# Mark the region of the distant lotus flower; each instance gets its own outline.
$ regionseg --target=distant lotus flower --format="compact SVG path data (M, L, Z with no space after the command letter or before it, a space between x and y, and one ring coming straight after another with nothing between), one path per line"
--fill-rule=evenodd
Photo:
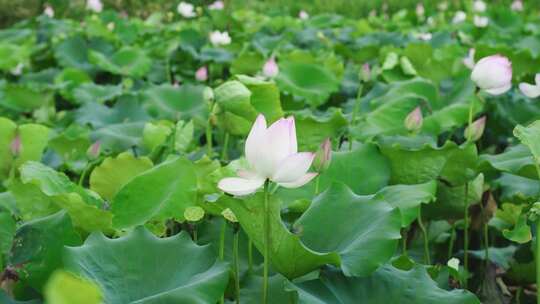
M221 179L218 184L219 189L227 193L238 196L247 195L253 193L264 184L267 179L272 181L285 188L296 188L304 185L313 179L317 174L308 171L315 157L314 153L308 152L297 152L297 143L294 117L284 118L280 119L267 128L265 117L259 114L246 140L245 149L246 158L249 165L249 170L242 170L238 171L239 177L232 177Z
M425 9L422 3L418 3L415 10L417 17L422 18L424 17L425 13Z
M192 18L196 16L196 14L194 10L194 6L191 4L183 1L179 3L177 7L177 10L180 15L185 18Z
M430 41L432 38L432 34L428 32L429 33L420 33L416 35L417 38L423 41Z
M44 10L43 13L50 18L53 18L54 16L54 10L52 6L48 5L46 5Z
M514 0L511 5L511 9L514 11L520 12L523 11L523 2L520 0Z
M489 25L489 21L488 17L484 16L475 15L473 19L473 22L476 27L482 28L487 27L488 23Z
M487 6L485 2L480 0L475 0L473 4L473 10L478 13L482 13L486 11Z
M227 45L231 43L231 39L227 31L222 32L218 31L214 31L210 33L209 38L211 43L215 46L223 45Z
M92 160L97 158L99 156L101 149L101 145L99 141L96 141L88 148L87 153L87 157Z
M87 0L86 7L87 9L92 11L96 13L100 13L102 11L103 7L103 5L101 1L99 0Z
M485 128L486 121L486 117L482 115L482 117L473 122L472 124L465 129L465 138L470 141L476 141L480 139L484 132Z
M472 48L468 50L468 55L467 57L463 59L463 64L470 69L473 69L475 64L474 59L475 54L475 50L476 49Z
M416 107L413 111L408 114L404 121L404 124L407 130L411 132L416 132L420 130L422 126L423 122L423 118L422 114L421 109L420 107Z
M502 56L497 54L480 59L475 65L471 74L471 78L479 88L492 95L499 95L504 93L511 88L512 72L512 65L508 58Z
M208 9L213 10L223 10L224 8L224 2L222 1L216 1L214 2L208 6Z
M22 149L22 145L20 136L18 133L12 141L11 140L10 148L11 152L14 157L16 157L20 155Z
M303 10L302 9L299 13L298 17L303 20L307 20L309 18L309 14L305 11Z
M265 77L272 78L276 76L279 72L279 68L276 62L274 57L273 56L264 64L263 69L263 74Z
M21 75L24 67L24 64L20 63L18 63L16 67L15 67L10 70L11 74L17 76Z
M452 20L452 23L457 24L461 23L465 21L467 17L466 13L463 11L457 11L454 16Z
M195 76L196 80L202 82L206 81L208 78L208 70L206 66L202 66L196 71Z
M527 83L520 83L519 86L520 91L526 96L530 98L536 98L540 96L540 73L535 75L535 83L534 85Z
M329 166L331 161L332 155L332 149L331 142L329 138L325 139L327 140L324 140L319 149L316 153L315 158L313 162L313 166L316 172L322 172L326 170Z
M448 8L448 3L445 1L442 2L438 4L438 9L441 11L446 11Z

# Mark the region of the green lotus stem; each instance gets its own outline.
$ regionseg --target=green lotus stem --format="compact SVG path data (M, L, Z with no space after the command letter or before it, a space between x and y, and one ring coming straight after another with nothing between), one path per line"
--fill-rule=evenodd
M536 221L536 254L535 258L536 266L536 272L537 300L537 304L540 304L540 290L538 290L540 285L540 219L539 217ZM535 166L539 179L540 177L540 167L539 163L537 159L534 160L535 164Z
M270 236L270 231L269 227L270 217L269 198L269 194L268 187L270 182L266 181L264 187L264 225L264 257L263 280L263 297L262 304L268 304L268 278L269 258Z
M252 273L253 265L253 261L252 246L253 248L251 237L248 241L248 272L251 273Z
M486 267L488 265L489 257L489 247L488 232L488 228L487 223L484 223L482 229L483 227L483 243L485 254L484 252L485 263ZM480 203L481 211L484 219L486 219L486 216L485 209L482 203Z
M454 225L452 225L450 238L449 242L449 246L448 251L447 260L449 260L451 259L453 255L453 251L456 235L456 230Z
M222 153L221 158L223 161L227 161L228 159L228 147L230 134L227 132L225 132L224 141L222 149Z
M360 86L357 93L357 97L355 100L355 102L352 114L351 121L351 126L353 126L356 120L356 116L357 116L360 104L360 100L363 89L363 86ZM353 150L352 149L353 144L352 137L350 130L349 131L349 139L348 137L349 143L349 151Z
M468 250L469 244L468 219L469 215L468 206L469 208L468 201L468 182L465 183L465 187L464 218L464 268L468 273ZM464 288L466 289L468 285L468 278L469 277L465 276L464 281Z
M521 304L521 295L523 288L522 286L519 286L516 292L515 298L516 304Z
M224 259L224 253L225 241L226 221L224 218L223 221L220 232L219 254L219 260L223 261ZM220 299L220 304L223 304L224 302L224 295L222 295Z
M405 227L402 231L402 253L404 256L408 256L407 247L407 237L408 231Z
M233 245L233 264L234 268L235 286L236 303L239 304L240 302L240 292L239 263L238 251L239 239L239 232L238 230L234 232Z
M319 192L319 181L320 173L315 179L315 194L316 196Z
M418 224L423 234L424 242L424 262L428 265L432 264L431 263L430 258L429 244L429 240L427 232L422 220L421 211L421 205L418 210Z
M212 128L210 118L209 119L206 128L206 132L207 150L208 157L212 157L213 150L212 145Z

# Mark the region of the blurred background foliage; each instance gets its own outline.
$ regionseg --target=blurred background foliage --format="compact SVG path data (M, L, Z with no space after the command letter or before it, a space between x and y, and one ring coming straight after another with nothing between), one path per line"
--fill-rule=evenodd
M447 3L449 7L460 8L464 6L467 1L461 0L433 1L403 0L274 0L224 0L228 5L235 9L244 8L260 11L264 11L268 14L288 14L297 15L300 10L306 10L309 14L328 13L335 13L354 18L366 17L372 10L391 13L406 8L414 8L417 3L423 3L427 11L434 10L442 3ZM0 0L0 28L4 28L24 19L33 17L41 14L44 7L48 4L54 7L56 17L67 17L76 18L86 13L85 10L86 0ZM130 16L145 17L155 12L161 12L176 11L176 6L181 1L161 0L102 0L104 7L125 13ZM525 7L540 7L540 0L525 0ZM508 5L512 0L490 0L490 4ZM214 1L187 1L197 5L208 5Z

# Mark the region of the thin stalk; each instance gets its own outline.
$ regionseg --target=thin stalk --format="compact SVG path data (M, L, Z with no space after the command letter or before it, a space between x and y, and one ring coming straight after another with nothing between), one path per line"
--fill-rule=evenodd
M350 127L354 126L355 120L356 122L356 117L358 113L360 104L361 95L363 90L363 86L360 86L358 90L356 99L352 114ZM349 130L349 139L348 137L349 143L349 151L353 150L352 149L353 144L351 132Z
M251 238L248 241L248 272L251 273L252 273L253 267L253 249L252 251L253 246Z
M536 254L535 258L536 266L536 272L537 300L537 304L540 304L540 217L536 222ZM538 162L539 161L535 159L535 165L538 176L540 179L540 166Z
M238 249L239 241L239 231L235 231L233 241L233 264L234 268L235 286L236 303L239 304L240 302L240 292L239 263Z
M429 244L429 240L427 232L422 220L421 211L421 205L418 210L418 224L423 234L424 242L424 262L428 265L432 264L431 263L430 258Z
M205 135L206 135L207 147L207 151L208 157L212 158L213 153L212 140L212 114L214 106L214 102L212 101L211 100L209 107L209 115L207 123Z
M223 221L221 228L220 234L219 253L219 258L222 262L224 259L224 253L225 241L226 221L224 218ZM222 295L220 299L220 304L223 304L224 302L224 295Z
M263 280L263 297L262 304L268 304L268 279L269 257L270 235L270 229L269 225L270 219L269 196L268 186L270 182L266 181L264 188L264 257Z
M222 149L222 153L221 158L223 161L227 161L228 159L228 147L230 134L227 132L225 132L224 141Z
M464 268L468 273L468 257L469 237L469 229L468 220L469 216L468 193L468 182L465 183L465 187L464 218ZM468 280L467 276L465 276L464 283L464 288L467 289L468 284Z
M451 232L451 234L449 242L449 246L448 251L447 260L449 260L452 258L453 254L453 250L456 237L456 230L454 225L452 225Z
M516 304L521 304L521 296L523 289L523 287L521 286L519 286L516 292L515 298L516 302Z
M316 176L315 181L315 194L316 196L319 192L319 180L320 174Z
M407 238L408 230L405 228L403 228L401 233L402 235L402 253L404 256L408 256L407 247Z
M483 227L483 236L484 256L485 264L486 266L488 265L489 257L489 247L488 232L488 228L487 223L484 223L482 229ZM480 204L481 210L484 220L488 219L487 218L486 212L482 202Z
M194 243L197 243L198 238L197 231L197 226L195 223L193 226L193 239Z

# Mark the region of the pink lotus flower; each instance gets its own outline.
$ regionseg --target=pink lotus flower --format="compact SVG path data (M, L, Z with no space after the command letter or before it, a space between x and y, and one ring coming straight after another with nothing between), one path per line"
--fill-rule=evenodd
M87 0L86 7L87 9L92 11L96 13L100 13L102 11L103 7L103 5L101 1L99 0Z
M511 9L514 11L519 12L523 11L523 2L520 0L514 0L511 5Z
M54 10L50 5L46 5L44 9L43 13L50 18L53 18L54 16Z
M194 5L190 3L184 2L183 1L179 3L177 7L177 11L182 17L187 18L192 18L196 16L196 14L194 10Z
M196 80L202 82L206 81L208 78L208 70L206 66L202 66L196 71L195 76Z
M540 96L540 73L535 75L535 84L521 83L519 84L519 88L522 93L526 96L530 98L536 98Z
M309 14L306 11L302 10L299 13L299 18L302 20L307 20L309 18Z
M272 181L285 188L296 188L304 185L313 179L318 173L308 172L316 154L309 152L297 152L297 143L294 117L284 118L280 119L267 128L265 117L261 114L256 119L246 140L245 149L246 158L249 165L249 170L242 170L238 171L238 177L230 177L220 180L218 184L218 188L227 193L238 196L247 195L253 193L264 184L267 179Z
M481 90L483 90L492 95L499 95L505 93L511 88L512 72L512 68L510 60L503 56L497 54L497 55L488 56L481 59L477 62L472 71L471 78Z
M274 57L273 56L264 64L263 69L263 74L265 77L272 78L276 76L279 72L279 68L276 62Z
M224 8L224 2L222 1L215 1L215 2L209 5L208 8L208 9L213 10L223 10Z

